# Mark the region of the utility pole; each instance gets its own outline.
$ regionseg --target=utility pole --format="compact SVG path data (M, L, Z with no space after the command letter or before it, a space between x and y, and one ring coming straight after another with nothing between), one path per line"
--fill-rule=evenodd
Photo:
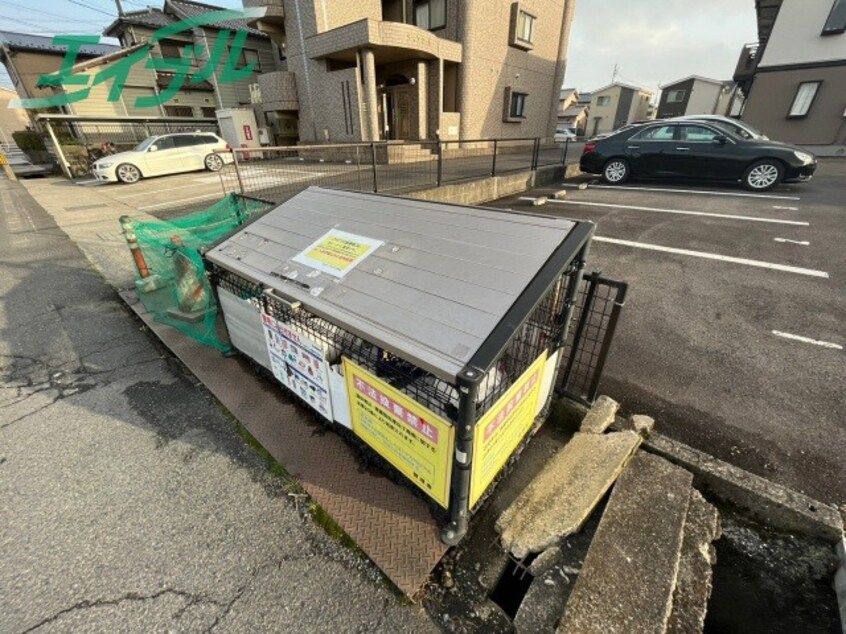
M121 0L115 0L116 7L117 9L117 13L119 17L123 17L124 15L124 11L121 2Z
M615 63L613 71L611 83L615 83L618 73L618 63Z

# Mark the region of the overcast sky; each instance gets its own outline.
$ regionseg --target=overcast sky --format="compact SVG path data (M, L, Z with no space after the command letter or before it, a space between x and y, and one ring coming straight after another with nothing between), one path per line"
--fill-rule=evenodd
M731 79L743 43L757 42L755 2L750 0L577 0L575 22L572 30L568 66L564 84L587 92L610 84L615 63L619 64L618 79L657 91L657 86L694 74L719 79Z

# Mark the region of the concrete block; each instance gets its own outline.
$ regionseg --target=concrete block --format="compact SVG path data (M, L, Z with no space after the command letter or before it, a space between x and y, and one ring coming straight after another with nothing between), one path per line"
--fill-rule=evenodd
M691 498L692 474L654 455L639 452L615 486L567 605L557 633L604 634L611 632L664 632L669 618L678 571L683 534Z
M540 553L567 536L579 530L623 470L641 442L641 438L633 432L625 431L608 434L579 433L549 461L544 469L500 516L496 523L496 530L500 533L502 546L520 560L531 553Z
M624 421L622 428L629 430L634 431L644 437L648 437L653 431L655 422L653 418L645 415L632 415Z
M837 509L790 489L722 461L712 456L657 433L653 433L643 444L646 450L666 458L694 473L697 488L705 488L719 498L747 510L760 521L774 528L821 538L837 544L843 537L843 521Z
M834 587L838 601L841 624L844 634L846 634L846 538L841 537L836 549L840 559L840 566L836 573L835 578Z
M559 200L566 199L567 195L567 190L559 190L554 193L553 196L554 199Z
M568 595L566 591L568 582L559 572L559 568L552 568L542 575L536 577L532 582L516 614L513 623L516 634L534 634L554 631L558 621L565 607Z
M619 403L602 394L594 403L583 420L581 426L580 431L587 433L602 434L609 428L614 421L616 413L619 408Z
M682 546L677 583L673 596L671 614L669 619L667 633L672 634L687 634L703 631L708 603L712 588L713 566L716 558L712 544L720 535L720 523L718 511L712 506L696 491L692 490Z
M535 198L532 202L532 205L537 207L538 206L543 206L547 204L548 200L548 198L544 196L543 196Z
M588 183L581 183L578 185L578 189L582 191L587 190L588 188Z
M553 546L542 553L532 562L528 569L530 574L536 577L541 576L562 560L563 556L561 549L557 546Z

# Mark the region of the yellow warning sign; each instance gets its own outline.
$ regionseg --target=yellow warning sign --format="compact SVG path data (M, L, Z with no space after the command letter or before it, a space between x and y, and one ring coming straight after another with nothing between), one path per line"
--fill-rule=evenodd
M545 351L490 409L477 424L474 433L470 496L470 507L474 506L533 425L536 416L543 379L547 354Z
M382 241L333 229L328 232L292 259L295 262L337 277L342 277L382 244Z
M454 429L448 422L348 359L343 357L344 373L347 386L353 432L442 506L448 508L454 438Z

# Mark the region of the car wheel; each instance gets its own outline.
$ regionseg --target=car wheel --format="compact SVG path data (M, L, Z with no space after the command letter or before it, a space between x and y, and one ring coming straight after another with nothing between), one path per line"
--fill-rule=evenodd
M753 191L767 191L778 185L782 181L784 173L784 169L780 162L771 159L767 159L758 162L750 166L746 171L743 177L743 184L746 189Z
M627 181L630 176L630 167L627 161L619 158L615 158L608 161L603 168L602 177L605 182L611 184L621 184Z
M216 172L221 170L224 166L224 162L222 158L217 154L210 154L205 157L204 162L205 166L209 171Z
M134 183L140 180L142 176L140 171L136 166L126 163L128 164L120 164L116 169L116 174L119 181L128 184Z

